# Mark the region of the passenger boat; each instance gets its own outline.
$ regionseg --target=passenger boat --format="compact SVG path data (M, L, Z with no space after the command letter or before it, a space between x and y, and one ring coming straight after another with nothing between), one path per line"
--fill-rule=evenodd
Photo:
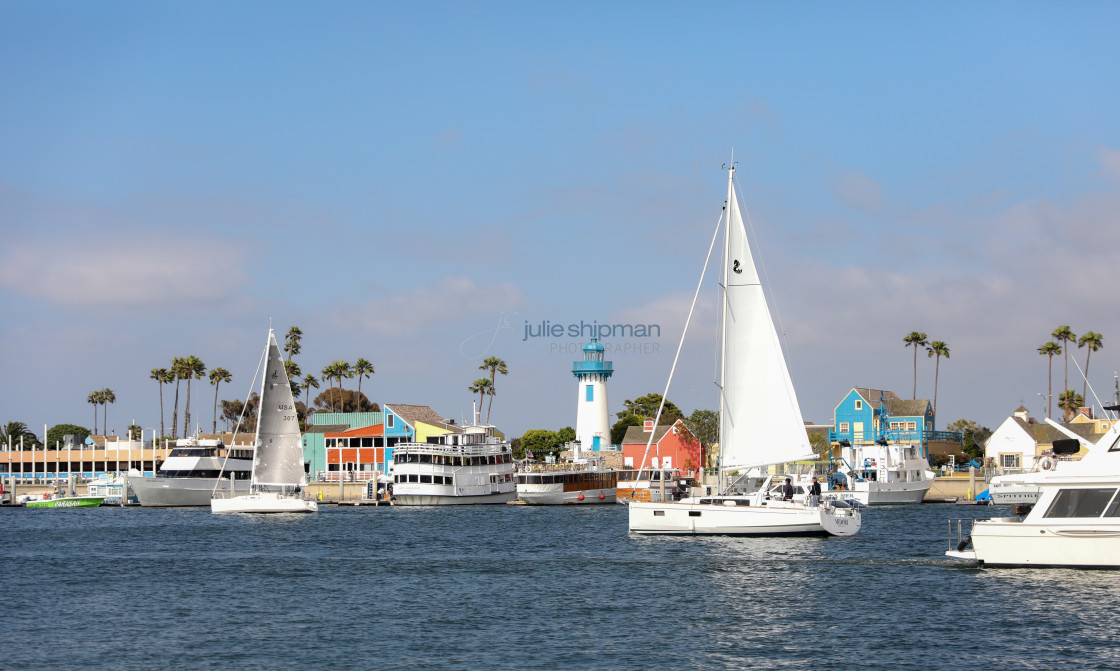
M247 494L252 467L253 451L252 446L236 446L226 449L221 440L195 436L177 441L155 476L128 476L128 486L142 507L209 506L215 491L231 492L236 495Z
M522 467L517 473L517 498L527 504L542 505L616 503L618 471L605 468L595 463L564 462L555 464L532 464Z
M1120 568L1120 425L1114 425L1074 467L1051 469L1034 480L1040 491L1038 499L1025 516L1000 517L986 520L950 520L949 537L950 547L947 556L988 566L1024 567L1032 566Z
M841 441L842 459L838 472L843 474L847 480L846 489L842 492L843 498L853 499L865 505L921 503L934 482L935 474L930 468L927 460L921 454L919 445L888 442L884 439L868 445L851 445L848 440Z
M1043 479L1059 472L1070 474L1082 468L1081 461L1072 459L1072 455L1079 453L1081 445L1077 438L1055 440L1050 450L1038 456L1029 470L1019 473L1011 473L992 477L989 483L989 493L992 504L1017 505L1034 505L1041 494L1041 488L1038 483Z
M852 535L860 529L861 512L846 502L810 496L807 501L773 497L770 492L775 483L772 475L752 494L739 493L738 473L748 474L751 479L758 468L799 461L813 456L801 411L749 245L736 195L733 162L728 173L728 194L716 234L724 230L723 271L721 280L720 373L718 384L720 400L720 495L682 498L678 501L629 502L629 531L642 534L727 534L762 535L813 534ZM703 275L689 313L690 319L703 283Z
M467 427L463 433L452 433L432 438L427 443L400 443L395 446L393 454L393 503L404 506L435 505L496 504L513 501L517 496L512 445L496 437L493 427Z

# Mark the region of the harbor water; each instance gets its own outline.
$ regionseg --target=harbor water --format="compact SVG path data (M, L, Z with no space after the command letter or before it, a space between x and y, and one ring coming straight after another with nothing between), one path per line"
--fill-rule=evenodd
M1115 642L1116 604L1120 599L1120 571L976 569L946 559L948 519L1010 514L998 507L929 504L868 509L860 535L847 538L639 537L628 533L624 506L385 508L321 507L319 514L276 516L212 515L209 510L120 508L0 511L3 668L208 669L824 669L1120 669L1120 647Z

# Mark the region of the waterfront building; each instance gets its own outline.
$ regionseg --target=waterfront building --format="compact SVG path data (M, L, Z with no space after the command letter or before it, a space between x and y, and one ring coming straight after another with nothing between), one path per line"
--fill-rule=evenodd
M667 426L658 426L654 432L652 420L648 420L641 426L632 426L628 428L622 442L622 457L624 467L636 469L643 466L650 468L679 469L691 472L701 467L703 463L702 446L701 442L693 436L681 419ZM653 437L646 463L641 463L652 433Z
M608 448L610 443L610 427L607 400L607 381L613 373L613 362L604 360L604 348L594 336L589 343L583 347L583 360L573 362L572 371L577 380L577 404L576 439L580 442L582 451L597 451Z
M338 459L333 460L334 469L329 469L326 444L326 433L337 434L355 429L379 425L384 422L384 412L352 412L348 413L330 412L316 412L310 415L302 436L304 460L309 476L309 480L323 480L328 478L327 473L338 472ZM331 447L337 448L337 443ZM331 477L337 480L337 475Z
M1071 437L1060 429L1031 417L1027 408L1021 405L994 431L985 443L985 464L996 468L1000 474L1015 473L1032 470L1038 458L1052 449L1054 441ZM1081 413L1072 422L1059 424L1090 443L1095 443L1111 426L1111 422L1094 420L1086 413ZM1081 450L1071 458L1078 459L1088 451L1083 445Z
M893 391L867 388L852 388L834 408L833 428L829 433L829 440L834 446L844 440L855 446L872 444L883 439L890 443L901 443L920 444L922 449L921 456L928 459L931 454L954 454L960 452L962 435L958 432L935 431L935 415L931 402L927 399L908 400L899 398Z

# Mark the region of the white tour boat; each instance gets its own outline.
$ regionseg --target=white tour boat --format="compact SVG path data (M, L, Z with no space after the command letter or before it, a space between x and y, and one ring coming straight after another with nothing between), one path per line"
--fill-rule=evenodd
M840 492L831 489L829 494L837 494L847 499L853 499L865 505L921 503L934 482L935 474L930 468L927 460L921 456L921 447L915 444L889 443L885 439L866 445L851 445L849 441L841 441L842 457L838 472L844 474L847 480L847 489Z
M227 492L215 491L211 504L212 513L256 513L317 512L317 502L302 497L302 488L306 483L301 438L295 404L285 366L272 329L270 327L266 346L255 439L255 449L248 494L231 496Z
M1080 451L1081 444L1078 439L1060 439L1053 442L1052 449L1036 457L1030 469L1019 473L1010 473L992 477L989 483L989 495L993 505L1034 505L1041 495L1041 488L1038 483L1043 479L1059 472L1066 474L1074 473L1083 467L1080 460L1075 460L1070 457Z
M723 262L722 293L720 400L720 480L729 472L751 473L752 469L811 458L813 454L789 372L748 243L745 227L736 198L733 163L729 170L728 193L721 225L726 221ZM767 481L751 495L734 495L734 484L720 488L720 495L670 501L630 502L629 507L629 530L641 534L733 534L756 535L815 534L851 535L857 532L861 524L860 510L844 502L811 497L806 501L778 499L770 495L771 481Z
M127 476L129 489L142 507L208 506L216 489L227 493L232 490L235 494L248 494L253 452L251 447L230 447L228 458L222 440L191 437L178 440L154 477L131 474Z
M469 427L462 433L451 433L433 438L427 443L398 443L393 450L393 500L396 505L450 505L507 503L517 497L512 448L510 443L499 440L491 427Z
M1038 500L1024 517L1003 517L986 520L956 520L956 536L950 520L950 550L945 554L954 558L973 561L986 566L1044 566L1120 568L1120 425L1114 425L1088 452L1079 462L1071 462L1068 467L1049 470L1033 481L1040 489ZM971 522L971 531L964 531L964 525Z

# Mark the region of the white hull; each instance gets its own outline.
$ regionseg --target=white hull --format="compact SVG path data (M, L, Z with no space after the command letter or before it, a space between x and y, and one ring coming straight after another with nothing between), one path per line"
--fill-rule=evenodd
M1093 523L1053 525L1026 523L1017 518L998 518L975 523L971 534L973 550L950 551L947 555L960 559L974 560L988 566L1017 566L1107 567L1120 568L1120 530L1114 522L1109 524Z
M212 513L302 513L317 512L317 501L268 493L260 493L224 499L220 498L212 499L210 503Z
M216 478L205 478L129 477L128 484L141 506L148 507L164 507L209 506L213 495L228 495L230 487L228 478L222 478L216 493L214 493ZM235 480L234 493L238 495L247 495L249 491L249 480Z
M1020 484L1010 484L1006 485L995 485L988 488L992 503L997 505L1030 504L1036 503L1041 494L1041 489L1038 485Z
M826 506L811 507L795 503L771 502L766 506L727 505L719 503L630 502L629 507L629 531L642 534L723 535L853 535L859 530L861 523L859 511L850 508L837 509Z
M517 497L526 504L537 505L588 504L616 503L616 488L567 491L563 491L563 485L518 485Z
M517 492L511 491L484 495L465 496L430 494L394 494L395 505L408 506L462 505L495 504L503 504L515 500Z
M922 502L926 494L932 485L932 480L894 483L866 482L856 482L853 490L840 492L844 498L852 498L865 505L913 504ZM829 489L830 494L837 493Z

